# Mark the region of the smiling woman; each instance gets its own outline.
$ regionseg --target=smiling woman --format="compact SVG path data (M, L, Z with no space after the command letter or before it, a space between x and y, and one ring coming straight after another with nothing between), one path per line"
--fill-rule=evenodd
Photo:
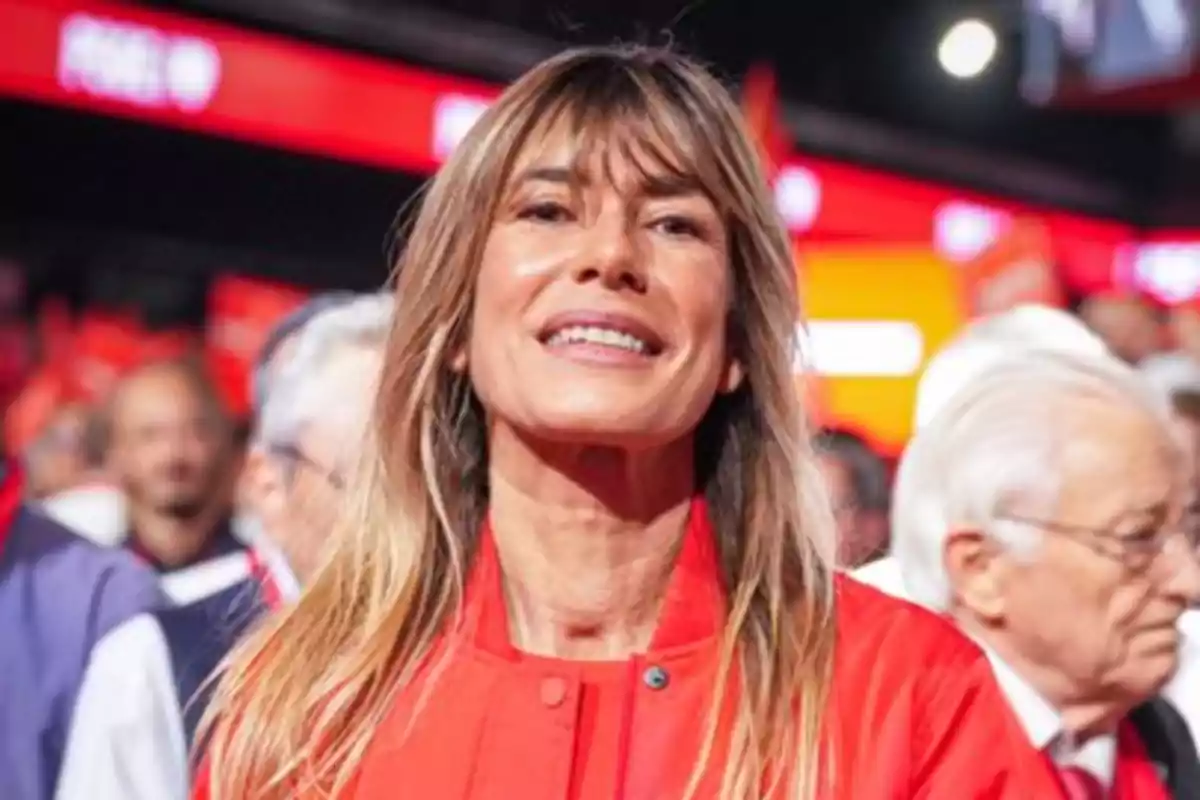
M488 110L432 184L397 268L397 306L367 451L327 562L297 606L244 646L222 680L198 797L217 800L296 797L571 800L825 798L864 800L1054 797L1058 790L1001 705L983 656L938 619L834 575L832 517L807 438L791 370L798 313L790 246L732 99L716 81L687 59L655 49L572 50L533 69Z

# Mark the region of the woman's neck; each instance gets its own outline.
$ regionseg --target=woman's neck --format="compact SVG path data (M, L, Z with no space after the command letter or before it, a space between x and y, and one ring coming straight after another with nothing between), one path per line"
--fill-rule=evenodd
M503 574L511 640L518 649L535 655L578 660L619 660L647 649L657 624L659 609L689 513L692 491L690 446L679 448L687 452L639 458L623 452L575 452L559 457L518 443L492 444L490 520Z

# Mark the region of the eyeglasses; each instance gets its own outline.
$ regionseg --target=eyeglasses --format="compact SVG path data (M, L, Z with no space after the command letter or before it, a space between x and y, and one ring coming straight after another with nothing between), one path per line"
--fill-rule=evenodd
M1160 524L1139 526L1133 533L1127 534L1113 528L1098 528L1010 514L998 515L997 519L1037 527L1051 532L1070 536L1094 551L1119 561L1132 571L1141 572L1148 570L1155 562L1171 540L1178 536L1183 538L1191 550L1195 551L1200 544L1200 502L1189 506L1177 524Z
M317 474L331 486L339 491L345 489L346 481L344 477L339 471L328 468L314 460L295 445L287 444L277 444L269 446L269 451L274 455L289 462L292 466L303 466Z

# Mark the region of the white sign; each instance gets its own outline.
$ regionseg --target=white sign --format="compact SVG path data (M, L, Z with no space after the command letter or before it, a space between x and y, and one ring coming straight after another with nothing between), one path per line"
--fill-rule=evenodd
M1176 303L1195 298L1200 292L1200 245L1188 243L1156 243L1139 246L1134 256L1133 280L1138 288L1151 294L1168 303Z
M57 67L58 82L63 89L106 100L122 102L148 108L173 108L189 113L203 112L216 93L221 79L221 58L216 46L203 39L169 34L148 26L102 18L84 13L77 13L68 17L61 28Z
M450 94L438 98L434 111L434 128L432 140L435 156L441 160L445 160L462 141L470 130L487 109L489 102L480 98L454 94Z
M812 171L798 166L785 166L779 172L774 188L776 207L789 228L794 231L803 231L811 228L820 211L822 195L820 181Z
M967 261L980 253L996 241L1002 228L1008 220L1008 214L972 203L953 201L940 205L935 213L934 226L934 245L939 254L953 262Z
M925 358L923 333L915 324L906 321L888 320L857 320L813 319L805 327L797 330L797 367L807 366L820 375L832 377L906 377L916 373Z

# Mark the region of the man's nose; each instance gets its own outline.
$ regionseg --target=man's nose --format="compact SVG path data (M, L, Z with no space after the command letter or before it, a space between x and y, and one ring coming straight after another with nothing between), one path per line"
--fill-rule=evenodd
M1185 536L1173 536L1167 543L1162 557L1167 559L1171 574L1165 581L1162 588L1165 593L1180 600L1184 604L1188 606L1200 605L1200 557Z

